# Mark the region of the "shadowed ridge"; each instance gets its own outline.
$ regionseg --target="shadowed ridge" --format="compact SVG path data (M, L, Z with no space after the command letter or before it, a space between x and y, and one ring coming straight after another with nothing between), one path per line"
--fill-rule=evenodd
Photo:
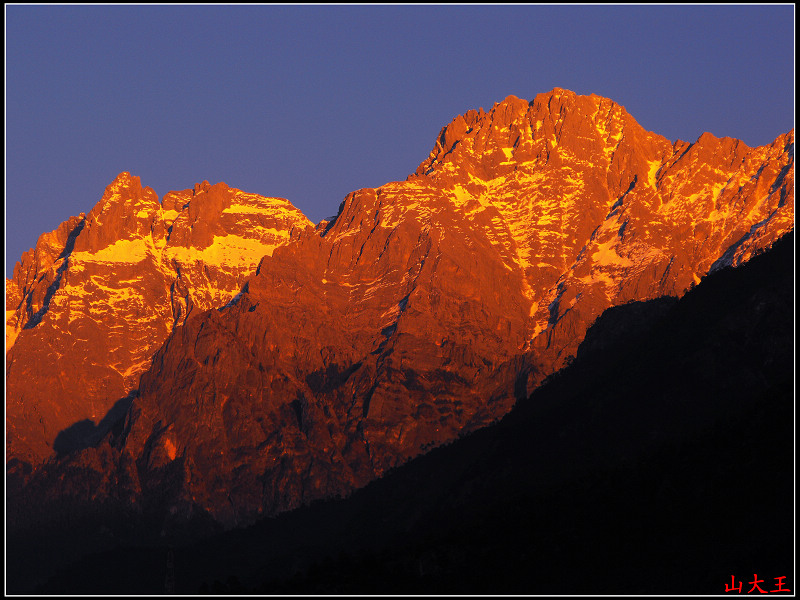
M55 279L48 287L42 301L42 305L24 325L22 329L29 329L39 324L49 309L51 299L60 286L62 278L69 266L69 257L74 248L76 239L83 229L87 220L84 217L69 235L63 252L59 255L57 260L63 260L62 264L57 268ZM30 303L30 294L27 301Z

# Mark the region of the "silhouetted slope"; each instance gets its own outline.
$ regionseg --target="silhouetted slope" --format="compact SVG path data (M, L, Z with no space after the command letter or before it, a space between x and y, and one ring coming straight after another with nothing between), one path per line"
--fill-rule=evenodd
M780 575L793 590L793 237L790 233L766 253L737 268L717 271L679 301L664 299L607 310L591 329L576 359L498 423L408 463L344 500L320 503L175 551L176 592L363 593L721 593L732 575L746 583L755 572L769 590ZM51 580L41 591L79 593L156 593L164 590L164 549L151 548L94 555Z

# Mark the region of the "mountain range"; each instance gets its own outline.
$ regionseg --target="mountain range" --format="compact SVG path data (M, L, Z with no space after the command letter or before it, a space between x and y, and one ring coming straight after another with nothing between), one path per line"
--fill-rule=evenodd
M769 593L782 576L786 589L794 589L793 368L794 239L791 233L741 267L719 269L680 299L665 297L610 308L590 327L573 363L552 376L498 422L408 462L344 499L323 501L199 541L166 547L163 541L94 553L64 568L35 591L42 593L163 593L171 581L176 593L349 594L355 593L530 594L722 594L732 580L751 581L751 569Z
M161 199L128 172L119 175L89 214L71 218L22 256L7 284L7 526L21 536L34 529L45 535L67 515L93 523L146 522L148 531L168 539L244 526L321 499L347 496L413 458L493 424L574 359L589 327L609 308L665 297L680 297L710 273L743 263L794 229L794 131L758 148L705 133L695 142L672 141L645 130L615 101L556 88L529 101L510 96L490 109L466 112L442 129L428 158L405 180L349 193L334 217L314 225L285 199L269 198L206 182Z

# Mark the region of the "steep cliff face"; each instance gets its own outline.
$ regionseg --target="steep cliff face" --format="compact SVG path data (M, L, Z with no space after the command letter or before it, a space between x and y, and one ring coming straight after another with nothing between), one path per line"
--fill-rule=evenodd
M528 103L511 96L487 113L470 111L443 129L433 151L411 179L428 179L494 221L499 241L516 250L512 266L521 268L531 292L533 327L537 335L532 347L547 359L534 361L546 371L574 353L586 328L606 308L630 301L682 293L705 274L724 265L736 265L793 228L794 160L794 131L778 137L771 145L751 149L738 140L703 134L694 144L671 141L643 129L620 105L599 96L581 96L557 88Z
M85 423L75 434L90 434L118 401L117 414L126 408L125 397L138 386L138 378L174 327L183 323L192 311L221 307L236 295L261 258L288 239L291 227L308 225L308 220L285 200L261 197L229 188L223 183L212 186L205 182L190 190L167 193L161 203L152 189L141 186L139 178L122 172L90 213L69 219L55 231L41 236L35 248L23 255L7 285L7 457L35 464L57 451L80 441L63 438L56 444L57 435L77 423Z
M292 228L289 241L261 257L255 274L235 280L243 292L221 310L200 311L174 300L162 331L179 322L144 372L123 426L96 447L44 466L37 485L45 490L67 464L77 474L68 493L90 498L151 499L173 522L204 511L229 526L292 508L316 498L345 494L419 453L496 420L573 355L591 322L606 308L636 300L683 293L712 269L741 262L794 227L793 131L760 149L705 134L694 143L674 142L644 130L622 107L609 100L556 89L529 102L510 97L487 111L470 111L443 129L429 158L406 180L348 194L333 221ZM198 227L188 231L176 256L195 256L214 235ZM208 294L208 304L221 306L231 298ZM201 259L186 280L201 282Z

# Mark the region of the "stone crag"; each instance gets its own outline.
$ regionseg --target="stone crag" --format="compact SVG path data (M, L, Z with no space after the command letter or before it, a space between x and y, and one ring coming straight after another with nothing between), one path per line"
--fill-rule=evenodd
M309 225L308 220L285 200L261 197L229 188L223 183L212 186L205 182L190 190L167 193L161 203L152 189L141 186L139 178L123 172L107 189L103 197L91 211L63 223L56 231L42 235L35 248L24 254L6 284L7 322L7 461L37 465L59 450L56 436L78 422L99 424L114 404L137 388L139 376L148 368L153 355L176 326L181 325L193 311L223 306L237 294L262 257L287 240L292 227Z

